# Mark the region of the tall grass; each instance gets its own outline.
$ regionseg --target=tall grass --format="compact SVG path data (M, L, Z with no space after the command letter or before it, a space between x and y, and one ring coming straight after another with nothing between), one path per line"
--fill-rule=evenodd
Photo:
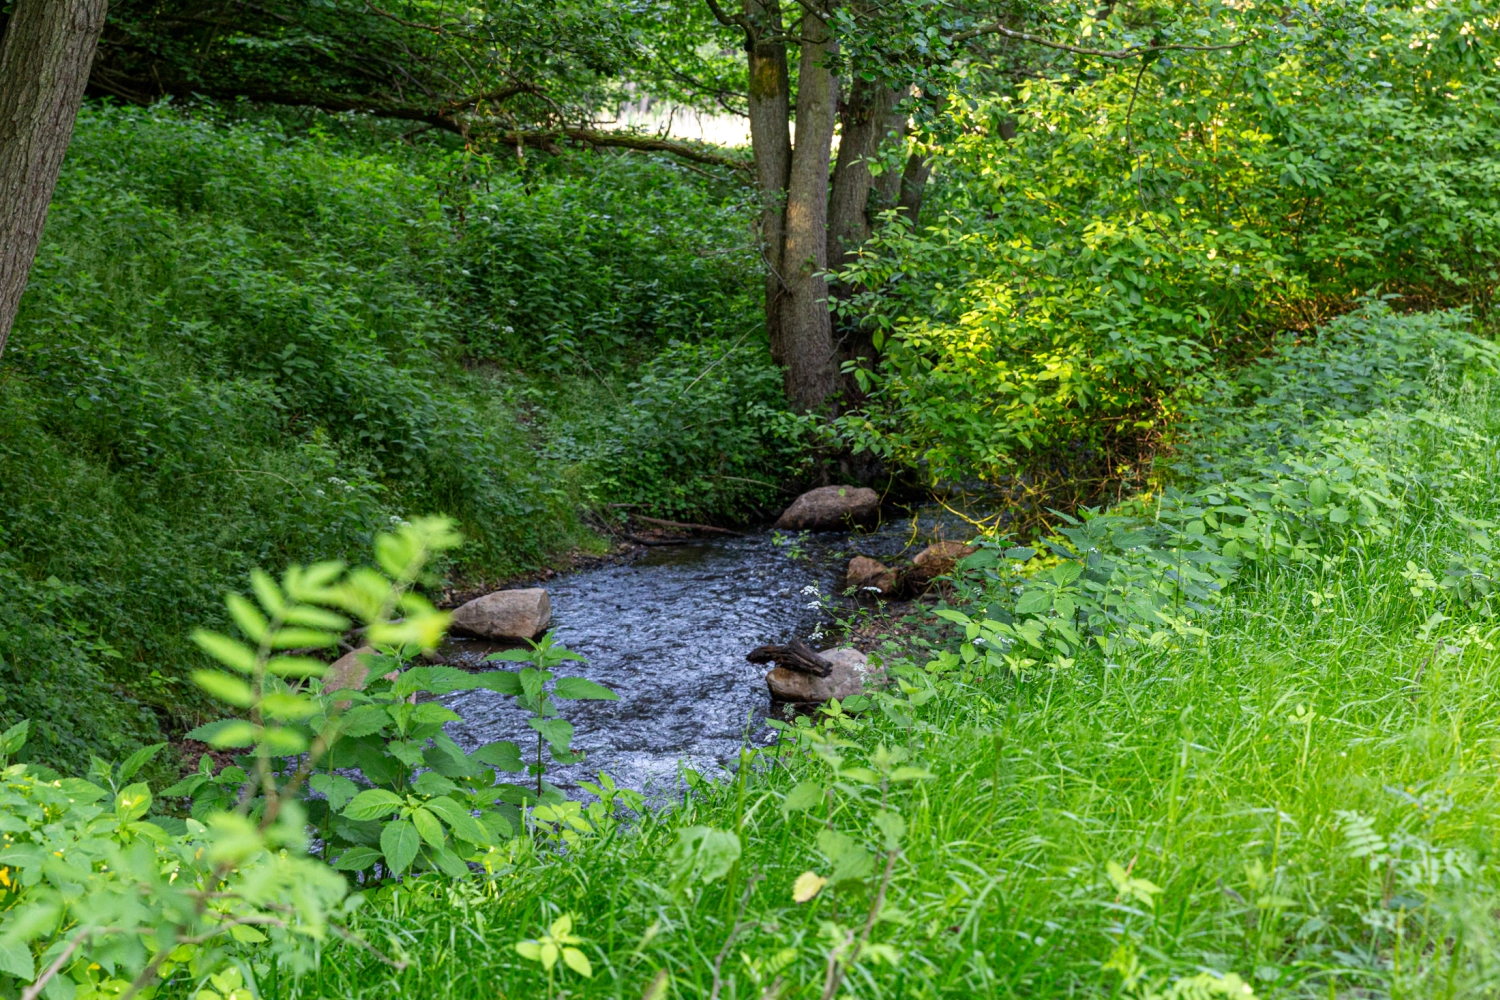
M1386 537L1354 532L1342 557L1247 568L1217 612L1197 619L1205 634L1110 661L1084 654L1070 670L966 680L928 665L931 701L825 721L847 766L871 760L880 746L905 748L933 777L891 787L888 802L908 828L871 941L893 949L854 963L836 994L869 998L1258 995L1264 997L1485 997L1500 992L1495 911L1500 898L1494 818L1500 799L1500 663L1487 557L1500 508L1495 486L1500 438L1500 383L1486 378L1432 388L1410 405L1424 419L1386 421L1378 452L1407 485L1400 529ZM876 792L848 780L809 811L782 812L786 796L803 780L830 780L821 755L797 749L761 756L726 784L697 784L676 807L554 853L545 838L478 891L417 883L378 892L362 918L365 931L411 961L399 971L352 947L333 947L313 975L265 982L267 997L542 997L546 978L512 946L570 912L596 970L592 979L561 975L570 997L711 996L734 998L825 996L829 948L865 920L882 871L796 905L792 885L802 871L830 874L817 835L832 826L878 849ZM740 831L745 853L727 880L674 892L671 847L685 825ZM919 665L953 636L925 619L899 641ZM1469 564L1472 589L1460 600L1438 584L1449 561ZM665 969L665 992L647 989Z

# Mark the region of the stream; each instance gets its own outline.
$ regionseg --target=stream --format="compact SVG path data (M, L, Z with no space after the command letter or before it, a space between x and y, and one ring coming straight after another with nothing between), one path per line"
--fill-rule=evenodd
M618 783L655 797L671 795L680 785L679 764L709 776L721 775L745 741L763 746L773 734L764 722L773 705L763 676L767 668L746 662L745 654L759 645L802 638L815 648L827 648L833 640L817 637L830 618L817 597L842 592L847 560L857 553L894 560L912 537L912 522L889 523L873 533L816 533L779 545L770 531L654 547L629 562L580 571L547 582L557 640L588 660L564 663L556 673L582 676L615 690L619 701L561 701L561 714L575 725L574 748L587 754L582 764L548 767L548 780L569 791L603 771ZM535 737L513 700L494 691L474 690L445 695L440 701L463 717L446 729L467 751L501 738L518 741L525 759L534 752ZM483 656L506 645L452 637L442 652L453 666L484 669ZM920 537L930 538L935 524L923 524Z

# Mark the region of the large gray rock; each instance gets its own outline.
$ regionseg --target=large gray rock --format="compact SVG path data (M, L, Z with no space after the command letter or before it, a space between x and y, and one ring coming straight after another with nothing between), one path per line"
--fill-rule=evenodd
M878 495L873 489L844 486L829 486L815 489L802 494L781 515L774 527L784 530L827 530L859 524L869 524L878 520L880 504Z
M862 556L857 556L849 561L846 575L847 586L854 587L862 591L872 587L882 596L889 596L896 591L898 580L897 571L889 568L873 558Z
M452 625L463 632L485 638L500 639L530 639L542 632L550 621L550 601L546 591L543 587L493 592L464 604L453 613Z
M871 667L865 654L855 649L845 647L821 652L820 656L834 665L830 677L821 678L776 667L767 673L766 679L773 697L782 701L805 703L821 703L833 698L844 699L864 693L867 686L876 686L885 681L883 669Z

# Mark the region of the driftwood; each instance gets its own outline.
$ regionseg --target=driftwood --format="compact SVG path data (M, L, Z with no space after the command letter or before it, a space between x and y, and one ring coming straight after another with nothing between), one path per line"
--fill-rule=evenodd
M723 534L738 537L746 537L743 533L724 528L714 526L660 519L638 514L632 514L633 519L657 525L672 528L677 528L705 532Z
M831 675L834 665L813 650L800 640L795 639L785 646L773 645L764 645L753 650L746 656L749 662L760 664L773 662L778 666L799 673L825 678Z

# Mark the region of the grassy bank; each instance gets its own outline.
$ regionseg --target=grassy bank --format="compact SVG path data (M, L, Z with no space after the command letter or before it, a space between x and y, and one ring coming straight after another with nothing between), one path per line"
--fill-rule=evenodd
M252 567L363 556L374 532L416 514L445 513L460 520L467 542L448 572L481 582L542 566L572 547L599 544L579 521L580 509L610 502L647 502L666 516L742 518L773 495L792 453L769 429L779 403L779 374L765 358L742 194L649 158L601 157L489 160L437 142L413 147L361 119L259 118L92 106L80 118L27 295L0 376L0 722L33 719L32 751L65 766L98 752L112 757L194 722L203 700L185 676L200 661L186 634L219 614L219 597Z
M1145 554L1103 580L1087 556L1078 601L1115 609L1099 633L1118 643L1084 642L1062 658L1016 643L992 662L951 623L923 617L886 651L901 683L856 717L826 712L722 785L701 785L676 808L620 826L598 807L563 835L559 824L539 822L535 841L514 841L508 866L478 886L416 880L377 892L358 920L368 936L411 962L399 972L358 949L339 947L300 981L262 979L267 997L545 996L549 979L513 947L569 913L594 975L557 971L555 987L577 997L710 997L739 997L1277 996L1482 997L1496 992L1494 827L1500 709L1490 536L1500 512L1493 486L1500 440L1500 381L1464 371L1461 319L1365 316L1313 348L1289 346L1225 393L1182 450L1204 466L1178 481L1183 518L1139 516L1115 555ZM1196 596L1172 567L1224 557L1225 501L1247 475L1280 484L1286 499L1245 500L1269 538L1259 549L1240 534L1241 554ZM1052 572L1019 576L990 559L954 603L1019 626L1022 599ZM703 838L703 827L738 834L738 858ZM1130 579L1122 592L1138 601L1135 612L1100 595ZM794 902L794 891L818 886L805 871L829 880L810 901ZM1379 480L1395 503L1367 510ZM1202 523L1217 498L1220 528ZM1154 620L1129 640L1130 621Z

